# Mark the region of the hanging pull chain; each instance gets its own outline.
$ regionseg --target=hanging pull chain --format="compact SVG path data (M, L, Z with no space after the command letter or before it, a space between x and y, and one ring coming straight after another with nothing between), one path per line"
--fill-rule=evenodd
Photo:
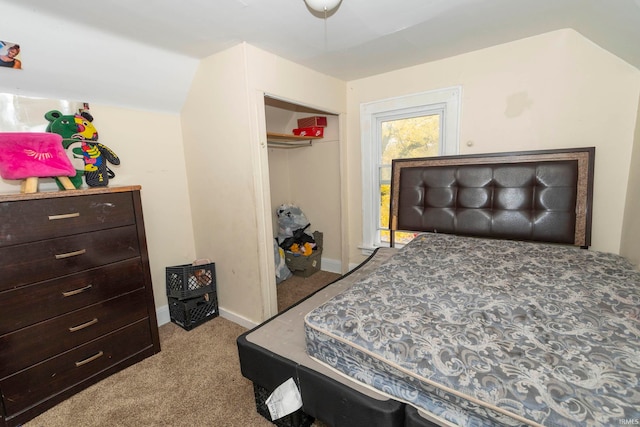
M327 21L327 9L325 6L324 13L324 35L325 41L324 39L325 45L325 51L329 52L328 51L328 40Z

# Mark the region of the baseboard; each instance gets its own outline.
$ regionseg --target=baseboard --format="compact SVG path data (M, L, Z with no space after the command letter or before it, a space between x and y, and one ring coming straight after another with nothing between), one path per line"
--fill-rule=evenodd
M158 326L161 326L171 321L170 316L169 308L167 304L163 306L159 307L156 308L156 314Z
M332 272L334 273L341 274L341 262L337 260L322 258L321 263L321 269L324 271Z
M240 316L235 313L228 311L223 308L220 308L220 316L235 323L248 329L251 329L258 325L258 323L255 323L244 317Z
M220 316L224 318L240 325L248 329L252 329L254 327L258 325L258 324L251 321L232 312L228 311L223 308L219 308ZM171 320L168 305L166 305L156 308L156 313L158 326L161 326L170 322Z

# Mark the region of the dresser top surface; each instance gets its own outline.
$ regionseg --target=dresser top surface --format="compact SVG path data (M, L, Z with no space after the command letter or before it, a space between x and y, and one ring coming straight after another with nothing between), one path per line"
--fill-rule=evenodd
M134 185L132 186L95 187L72 190L49 191L32 193L12 193L0 194L0 203L3 202L18 201L44 199L65 197L69 197L91 195L111 193L122 192L139 191L142 187L138 185Z

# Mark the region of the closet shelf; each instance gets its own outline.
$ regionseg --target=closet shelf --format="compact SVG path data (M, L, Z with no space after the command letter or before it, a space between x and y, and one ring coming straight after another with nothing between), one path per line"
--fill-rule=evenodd
M271 132L267 132L267 138L268 146L274 148L298 148L302 147L311 146L313 140L322 139L322 137L310 136L301 136L289 134L277 133Z

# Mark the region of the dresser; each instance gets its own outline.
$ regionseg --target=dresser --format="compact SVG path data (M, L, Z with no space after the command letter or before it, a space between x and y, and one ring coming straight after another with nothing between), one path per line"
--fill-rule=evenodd
M81 390L108 376L160 351L160 346L146 242L139 186L129 186L21 194L0 195L0 396L0 426L15 426L25 422Z

